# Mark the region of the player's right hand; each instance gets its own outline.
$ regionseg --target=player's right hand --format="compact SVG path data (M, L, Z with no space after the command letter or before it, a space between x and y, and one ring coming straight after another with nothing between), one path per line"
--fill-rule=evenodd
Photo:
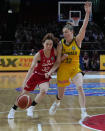
M91 2L89 2L87 1L84 6L85 12L90 13L91 11L92 6Z
M68 56L68 54L64 54L61 58L61 61L64 61Z

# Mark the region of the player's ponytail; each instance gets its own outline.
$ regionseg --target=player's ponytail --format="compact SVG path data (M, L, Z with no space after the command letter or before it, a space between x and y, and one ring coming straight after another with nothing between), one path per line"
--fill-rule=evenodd
M70 30L70 31L74 30L73 25L73 23L69 22L67 22L65 26L62 28L66 28Z

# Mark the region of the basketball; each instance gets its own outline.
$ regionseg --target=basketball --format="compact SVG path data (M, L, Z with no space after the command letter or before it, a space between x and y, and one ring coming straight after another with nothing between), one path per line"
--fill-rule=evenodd
M31 105L32 101L30 96L26 95L22 95L17 98L17 102L18 106L22 109L26 109Z

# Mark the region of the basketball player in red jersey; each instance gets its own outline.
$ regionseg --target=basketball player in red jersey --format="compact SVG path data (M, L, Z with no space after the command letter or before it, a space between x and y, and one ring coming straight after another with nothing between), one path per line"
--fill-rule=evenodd
M57 54L57 52L55 48L54 49L54 44L57 44L58 43L58 39L55 37L54 36L52 33L49 33L45 35L42 42L44 47L44 48L37 53L36 54L33 59L32 65L31 66L27 74L22 86L22 90L21 95L24 94L30 93L29 92L34 90L37 85L38 85L40 89L40 93L36 96L34 101L33 101L31 105L27 110L27 115L31 117L33 117L33 112L35 105L37 105L43 98L46 94L46 93L48 90L49 86L49 82L50 78L45 78L45 74L51 69L55 62L55 57ZM15 112L18 107L16 102L9 112L8 117L9 118L14 118Z

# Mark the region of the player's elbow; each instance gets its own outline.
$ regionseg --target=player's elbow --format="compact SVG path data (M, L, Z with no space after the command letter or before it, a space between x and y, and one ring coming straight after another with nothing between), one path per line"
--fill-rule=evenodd
M84 39L85 35L85 31L81 31L79 34L79 38L78 36L79 41L82 41Z

